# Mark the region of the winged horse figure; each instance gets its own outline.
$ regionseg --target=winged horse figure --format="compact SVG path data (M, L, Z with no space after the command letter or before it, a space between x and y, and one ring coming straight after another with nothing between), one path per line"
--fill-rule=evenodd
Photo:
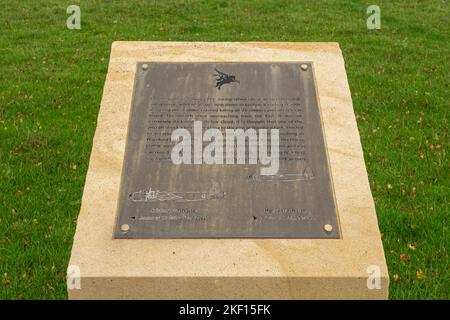
M220 71L215 68L215 71L218 73L213 76L216 76L216 88L220 89L222 85L234 82L240 83L240 81L236 79L235 75L230 75Z

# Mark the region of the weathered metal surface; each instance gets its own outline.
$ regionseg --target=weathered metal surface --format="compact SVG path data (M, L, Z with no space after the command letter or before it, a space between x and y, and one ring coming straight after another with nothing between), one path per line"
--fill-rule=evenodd
M126 148L118 208L115 238L339 238L340 234L315 87L312 64L306 63L160 63L138 63ZM249 144L245 164L225 164L225 129L256 129L268 129L270 142L270 129L279 129L280 151L279 171L274 175L261 175L260 169L269 165L248 164ZM219 128L224 138L224 164L173 164L170 153L176 142L171 142L171 133L178 128L188 129L194 141L194 121L202 121L202 133L209 128ZM192 149L206 147L210 143L203 141L197 147L193 142Z

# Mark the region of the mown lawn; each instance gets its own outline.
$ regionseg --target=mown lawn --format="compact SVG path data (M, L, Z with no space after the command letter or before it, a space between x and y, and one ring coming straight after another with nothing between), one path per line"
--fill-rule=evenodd
M449 255L449 178L448 143L449 79L450 1L266 1L114 1L22 1L0 0L0 299L66 299L65 274L82 193L110 51L111 43L116 40L260 41L339 41L343 52L380 226L391 279L390 299L450 299ZM381 7L381 30L367 30L366 25L366 7L375 3ZM68 30L66 9L69 4L80 4L82 30Z

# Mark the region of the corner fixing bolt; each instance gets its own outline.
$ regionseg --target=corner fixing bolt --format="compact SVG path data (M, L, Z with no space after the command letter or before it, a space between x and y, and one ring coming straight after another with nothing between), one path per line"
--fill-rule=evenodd
M124 233L126 233L130 230L130 226L127 224L122 224L120 229L122 229L120 230Z

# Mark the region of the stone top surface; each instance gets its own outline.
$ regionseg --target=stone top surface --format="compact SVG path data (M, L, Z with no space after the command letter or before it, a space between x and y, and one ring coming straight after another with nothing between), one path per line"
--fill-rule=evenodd
M366 279L369 265L379 265L384 284L388 282L387 269L374 206L366 170L342 54L338 43L216 42L113 42L103 94L72 252L70 264L79 266L83 277L307 277L356 277ZM313 63L317 92L330 168L334 189L341 235L339 239L113 239L121 177L132 98L136 64L143 61L245 62L270 61L308 61Z

